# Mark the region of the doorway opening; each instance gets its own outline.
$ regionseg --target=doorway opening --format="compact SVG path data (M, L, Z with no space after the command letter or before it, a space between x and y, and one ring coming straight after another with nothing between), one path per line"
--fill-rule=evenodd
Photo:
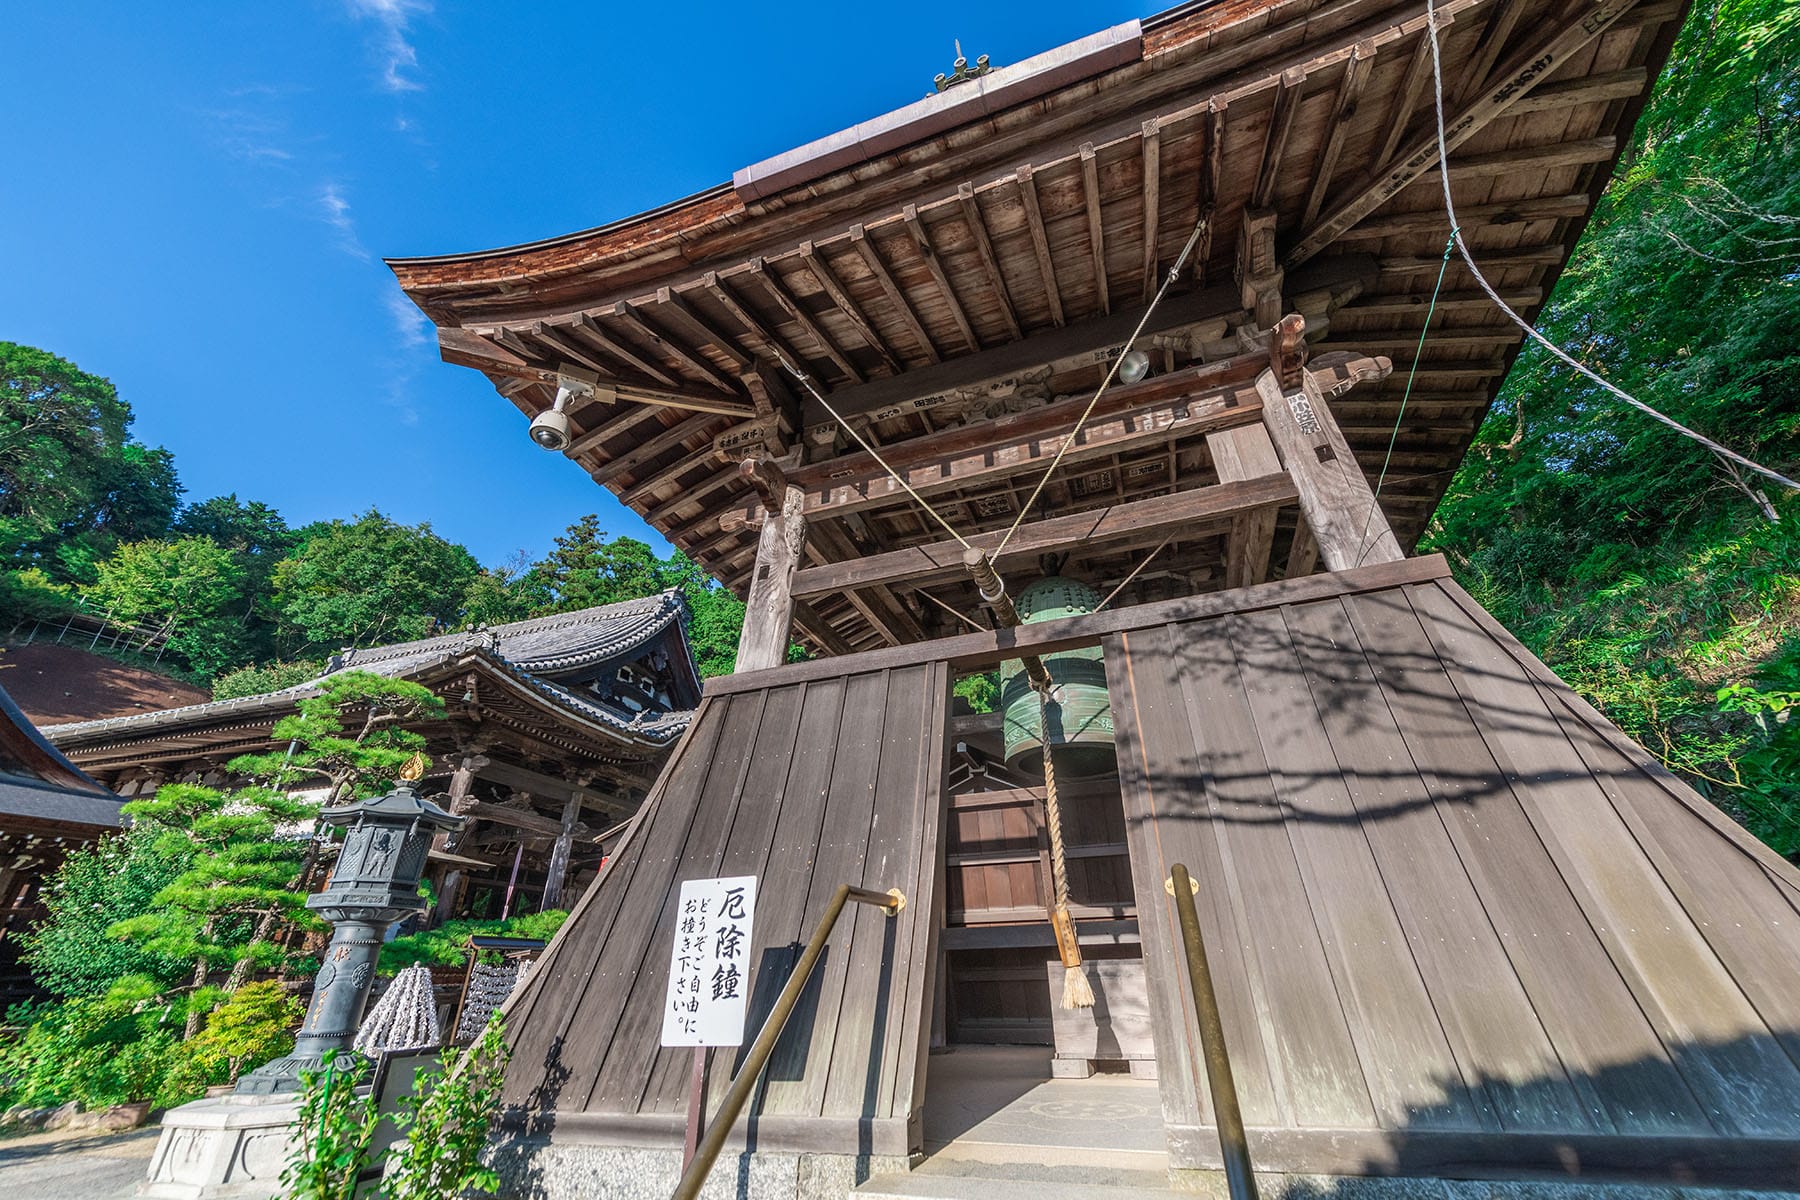
M1002 713L977 711L960 696L951 718L947 817L943 840L945 905L925 1105L925 1149L931 1156L1089 1166L1100 1156L1118 1167L1162 1170L1167 1151L1117 764L1058 781L1070 905L1094 1007L1067 1009L1061 1004L1065 971L1050 921L1053 890L1045 789L1041 774L1006 766Z

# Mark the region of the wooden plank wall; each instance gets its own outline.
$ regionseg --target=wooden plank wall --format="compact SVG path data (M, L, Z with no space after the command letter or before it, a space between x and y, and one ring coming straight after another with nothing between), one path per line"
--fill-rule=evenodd
M1800 875L1683 785L1578 698L1449 580L1437 580L1113 634L1106 641L1131 852L1173 1157L1180 1166L1216 1165L1217 1144L1172 909L1162 883L1177 860L1192 870L1254 1160L1267 1170L1419 1173L1530 1167L1558 1172L1629 1171L1763 1182L1800 1180Z
M761 1148L901 1154L916 1140L925 1021L941 915L938 841L943 821L943 743L949 683L944 665L930 663L708 698L629 833L507 1012L515 1053L504 1094L510 1128L561 1138L595 1138L623 1144L679 1144L691 1052L658 1047L680 882L696 877L758 875L748 1043L836 888L840 883L906 892L908 905L896 919L858 904L847 907L771 1063L767 1084L752 1107ZM713 1051L710 1096L715 1105L735 1069L736 1052Z

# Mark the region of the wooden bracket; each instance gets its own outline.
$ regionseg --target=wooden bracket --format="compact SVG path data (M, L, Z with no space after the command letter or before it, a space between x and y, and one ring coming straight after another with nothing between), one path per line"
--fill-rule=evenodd
M1307 351L1304 338L1306 323L1304 317L1296 312L1282 318L1274 327L1269 343L1270 366L1283 389L1290 392L1302 387Z
M784 503L788 484L785 472L774 460L762 457L751 457L741 461L739 465L739 477L751 485L759 495L765 512L772 513L780 512Z

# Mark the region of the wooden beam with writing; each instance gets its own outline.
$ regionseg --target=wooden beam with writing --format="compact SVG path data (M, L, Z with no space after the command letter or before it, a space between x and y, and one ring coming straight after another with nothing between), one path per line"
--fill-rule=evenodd
M1221 524L1241 512L1294 503L1299 493L1279 469L1275 475L1119 503L1102 509L1046 519L1021 525L1002 558L1032 558L1039 554L1124 542L1154 542L1163 534ZM837 593L869 586L916 586L966 577L961 543L947 539L925 545L806 568L795 573L794 594L805 597ZM970 543L992 551L999 547L1001 532L971 535Z
M1506 112L1510 104L1530 91L1628 11L1637 0L1598 0L1572 21L1552 28L1507 62L1477 95L1446 121L1443 142L1451 151ZM1437 162L1439 144L1436 129L1416 140L1373 180L1355 192L1310 228L1286 254L1283 264L1290 269L1312 258L1346 231L1363 221Z

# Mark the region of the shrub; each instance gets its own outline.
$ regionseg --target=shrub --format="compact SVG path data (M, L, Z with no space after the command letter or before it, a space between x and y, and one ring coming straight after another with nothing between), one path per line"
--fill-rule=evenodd
M219 701L271 693L319 678L323 671L323 663L306 660L297 660L292 662L273 662L263 665L251 664L218 676L212 683L212 699Z
M421 963L430 966L460 966L466 961L468 953L467 939L472 936L498 936L549 940L567 917L567 912L558 909L510 918L506 921L462 920L449 922L435 929L394 939L382 947L378 967L379 973L385 976L394 974L406 967Z
M180 1050L180 1015L169 1007L144 1002L142 990L123 985L105 996L76 998L41 1006L21 1005L8 1012L9 1020L25 1027L0 1045L0 1101L6 1105L53 1106L75 1100L88 1110L156 1097Z
M510 1057L500 1016L494 1015L481 1036L447 1069L416 1071L411 1093L402 1098L393 1122L405 1136L389 1153L382 1190L384 1200L438 1200L443 1197L460 1197L472 1190L490 1192L500 1185L495 1172L481 1164L492 1123L498 1113L506 1066Z
M301 1071L300 1112L296 1122L294 1148L281 1178L284 1196L291 1200L354 1200L359 1173L367 1163L370 1145L379 1120L375 1097L356 1092L369 1066L367 1059L333 1050L326 1053L322 1071Z
M159 1106L171 1106L201 1096L209 1085L234 1083L246 1067L254 1068L289 1052L295 1043L294 1032L304 1014L304 1006L277 981L263 981L243 985L207 1016L203 1030L183 1044L156 1098Z
M143 975L171 988L188 972L187 962L108 935L111 925L148 912L156 895L191 866L191 852L158 837L156 829L140 825L71 852L43 890L46 916L24 936L24 959L36 980L47 989L64 997L103 995L126 976Z

